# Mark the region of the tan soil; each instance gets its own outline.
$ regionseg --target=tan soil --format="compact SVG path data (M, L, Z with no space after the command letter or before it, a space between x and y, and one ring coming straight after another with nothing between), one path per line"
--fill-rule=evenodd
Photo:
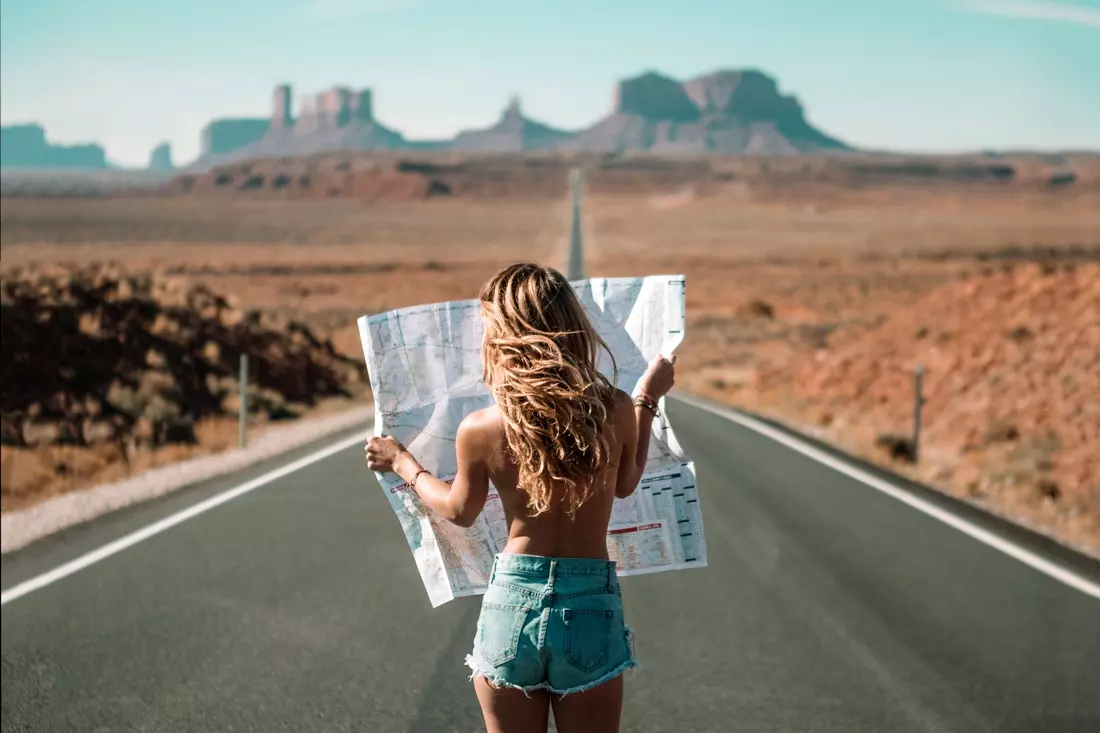
M592 269L608 276L673 271L686 273L689 321L681 355L684 386L691 391L773 417L876 462L1100 555L1100 417L1089 396L1100 387L1100 196L976 195L975 191L941 198L921 191L837 195L828 206L813 200L784 204L685 197L671 207L666 199L596 198L586 202ZM919 466L913 466L903 457L912 423L913 373L918 361L926 366L926 404Z
M681 353L681 384L691 391L769 414L886 465L1095 552L1100 552L1093 423L1095 413L1070 409L1094 385L1089 352L1096 345L1090 307L1100 250L1100 193L1087 185L1059 188L1018 184L854 185L825 182L787 187L736 180L700 185L676 176L638 184L631 195L611 195L590 180L585 201L588 272L597 275L687 274L689 325ZM363 359L353 319L363 314L418 303L473 297L480 283L499 266L520 258L560 265L564 260L568 208L559 193L552 197L445 197L422 201L307 200L204 196L86 200L5 199L1 220L4 268L42 260L85 262L112 259L137 272L163 267L240 298L242 307L272 310L302 319L349 355ZM879 438L907 432L912 366L918 359L926 364L929 395L921 463L915 468L875 444ZM1062 343L1069 337L1082 339L1030 356L1026 344Z
M355 320L362 315L416 303L474 297L475 287L522 248L530 258L552 262L564 251L565 209L560 200L515 204L505 207L447 202L370 207L358 202L296 202L291 208L276 202L199 202L194 200L72 199L15 199L5 199L0 216L4 281L39 276L44 272L71 272L112 262L109 271L178 283L183 288L206 287L232 304L235 314L255 310L269 315L264 324L285 329L288 318L302 321L318 338L330 340L337 352L365 369ZM233 414L201 416L193 424L197 445L133 445L116 441L101 445L3 445L3 511L24 508L54 495L133 475L151 467L233 447L237 440L237 423ZM288 406L303 418L363 405L370 397L358 384L351 399L320 397L315 405L297 402ZM257 432L276 424L263 411L252 418ZM0 349L5 361L14 356L7 342Z
M864 154L765 156L680 155L675 157L641 153L513 153L337 151L298 157L254 159L219 165L205 172L183 173L167 184L148 191L147 195L193 196L208 199L321 199L348 198L378 202L409 201L444 198L559 197L571 166L583 167L589 191L598 194L630 194L665 193L686 188L703 195L742 195L747 185L758 198L787 198L792 190L812 190L818 199L827 200L838 190L887 189L915 184L940 191L950 187L994 186L1006 190L1095 190L1100 183L1100 156L1081 153L1068 156L1008 155L915 156Z

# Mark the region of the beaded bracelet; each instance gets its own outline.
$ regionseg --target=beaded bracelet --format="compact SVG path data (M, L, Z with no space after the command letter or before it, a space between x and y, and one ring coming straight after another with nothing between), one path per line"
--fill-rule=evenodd
M421 468L416 474L412 480L409 485L415 490L416 488L416 482L419 477L422 473L430 473L429 469Z

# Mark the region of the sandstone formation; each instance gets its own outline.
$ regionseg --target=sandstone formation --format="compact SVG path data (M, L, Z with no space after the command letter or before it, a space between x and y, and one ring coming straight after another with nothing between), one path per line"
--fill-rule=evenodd
M557 147L573 151L608 152L702 153L775 155L847 150L849 146L813 128L806 120L801 106L795 98L782 95L774 78L755 70L722 70L682 83L654 72L621 81L616 87L612 114L587 129L562 139Z
M283 130L289 128L293 125L292 92L291 86L287 84L281 84L275 88L273 95L273 100L272 115L270 123L270 129L275 130Z
M105 170L111 168L106 160L104 148L95 144L86 144L70 146L53 145L46 140L44 127L36 124L21 124L10 126L0 127L0 167L10 168L69 169L86 169Z
M344 394L365 376L360 362L337 354L329 341L318 338L307 326L267 313L241 310L228 298L180 279L145 275L129 276L110 267L98 266L79 270L19 271L6 275L0 287L2 318L3 380L0 390L0 436L6 445L121 443L130 446L195 441L195 421L237 409L239 355L247 352L251 366L249 407L273 420L295 416L293 404L312 405L320 396Z
M456 150L498 152L517 152L553 149L570 137L571 133L556 129L525 117L522 112L518 98L513 98L503 112L501 117L495 125L487 129L463 131L456 136L449 146Z
M649 120L685 123L698 121L699 111L685 91L684 86L672 79L653 72L649 72L637 77L623 80L618 83L614 96L614 110L616 114L635 116Z
M213 159L231 154L260 140L269 129L270 120L262 118L238 118L213 120L201 132L201 159Z
M201 170L215 164L252 158L298 156L328 151L394 149L408 146L401 135L377 122L373 116L372 92L368 89L355 91L344 87L335 87L303 99L297 117L292 115L292 89L284 84L274 90L271 117L260 126L256 120L248 121L256 124L248 129L248 140L230 149L207 150L189 169Z
M286 84L275 87L269 120L222 120L211 124L204 133L203 155L189 169L199 171L218 164L247 159L309 155L332 151L377 150L454 150L476 152L519 152L553 150L599 152L673 152L735 154L789 154L847 150L849 146L817 130L807 122L796 98L780 94L775 79L756 70L726 71L701 76L683 83L652 71L618 83L612 114L581 132L567 132L524 117L518 99L513 99L494 126L462 132L450 140L409 140L374 119L372 91L335 87L303 99L296 117L292 112L292 89Z
M169 142L163 142L156 147L151 153L149 163L147 167L151 171L169 171L174 170L171 148Z
M337 86L303 98L295 115L291 86L281 83L272 91L270 116L264 118L215 119L203 128L200 157L183 168L193 174L224 164L251 159L295 157L347 151L419 151L506 152L561 151L565 153L622 154L635 153L742 156L789 156L810 153L852 153L852 147L812 126L797 98L780 92L776 79L756 69L716 71L682 82L652 71L616 84L612 112L586 129L569 132L524 117L517 99L512 101L492 127L464 131L447 140L410 140L375 119L372 90ZM102 148L94 145L66 147L48 145L40 125L3 127L3 167L108 168ZM941 176L937 165L903 160L904 169L886 170L880 154L867 173L882 178ZM1051 186L1075 186L1083 181L1077 167L1051 159L1035 175ZM987 152L985 162L974 167L977 177L987 179L1005 155ZM1012 178L1011 165L998 167L1005 179ZM1071 153L1077 161L1091 153Z
M773 77L754 70L722 70L681 83L652 72L620 82L616 91L613 111L610 115L563 144L564 149L598 152L603 151L623 152L645 150L663 153L698 153L784 155L847 150L847 145L819 131L807 122L796 98L782 95Z
M201 130L201 155L185 168L197 172L225 163L255 158L300 156L334 151L383 150L452 150L483 152L563 151L749 154L790 154L848 150L848 146L814 128L806 120L798 100L780 93L775 79L757 70L722 70L683 83L652 71L617 83L612 113L585 130L570 133L524 117L517 100L513 100L493 127L463 131L450 140L406 140L403 135L375 119L372 90L337 86L303 98L295 115L292 90L287 83L274 87L269 117L215 119ZM102 148L94 145L63 147L48 145L40 125L3 127L3 167L108 168Z

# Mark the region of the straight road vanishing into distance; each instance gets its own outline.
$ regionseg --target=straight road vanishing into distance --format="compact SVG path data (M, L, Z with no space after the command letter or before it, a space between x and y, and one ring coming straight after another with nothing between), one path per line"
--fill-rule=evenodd
M642 667L627 674L623 731L753 731L1078 733L1100 730L1100 573L1093 561L1068 559L996 522L737 413L685 396L669 398L669 414L687 454L695 461L708 545L709 567L623 578L624 605ZM480 598L462 598L432 609L399 525L363 459L361 429L274 461L73 527L2 558L2 731L479 731L484 726L463 659L473 642Z

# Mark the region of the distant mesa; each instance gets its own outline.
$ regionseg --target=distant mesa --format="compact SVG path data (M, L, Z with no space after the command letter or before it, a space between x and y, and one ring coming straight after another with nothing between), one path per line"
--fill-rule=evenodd
M262 139L269 129L270 120L265 118L231 118L211 121L203 129L201 135L201 155L205 158L228 155L237 151Z
M52 144L47 142L44 127L33 123L0 127L0 167L9 168L54 169L77 169L104 170L112 168L107 162L104 149L98 144L85 144L66 146Z
M302 100L297 117L293 115L291 86L284 84L275 88L272 99L272 112L269 118L218 120L209 124L204 132L202 154L192 167L207 167L212 164L247 158L297 156L337 150L383 150L409 147L401 134L378 123L373 116L372 90L366 89L357 91L337 86Z
M194 172L248 158L295 157L335 151L454 150L469 152L518 152L555 150L606 153L640 152L738 155L743 154L777 155L846 151L852 148L809 124L797 98L780 93L776 79L758 70L720 70L682 82L652 71L618 82L609 114L583 130L565 131L525 116L518 98L513 98L493 126L463 131L450 140L410 140L375 119L373 90L336 86L301 99L296 111L291 87L285 83L274 88L268 117L214 119L201 130L201 155L184 169ZM110 169L103 148L94 144L63 146L48 143L41 125L25 124L2 128L2 165L6 168ZM149 170L171 170L171 150L165 145L151 154Z
M298 156L337 150L417 150L448 149L469 152L511 152L565 150L588 152L636 152L714 154L797 154L851 150L848 145L810 125L797 98L780 93L776 79L758 70L720 70L682 82L652 71L618 82L610 114L584 130L569 132L525 117L518 98L513 98L492 127L462 131L451 140L412 141L375 120L371 89L357 91L337 86L303 99L295 117L291 87L284 84L274 88L271 115L267 118L215 120L203 132L202 155L193 167L200 169L245 158Z
M721 70L682 83L654 72L621 81L616 90L611 114L566 142L562 147L573 150L596 152L631 152L749 154L775 155L842 151L850 149L848 145L816 129L806 121L802 107L794 97L782 95L774 78L755 70Z
M637 77L623 80L618 83L614 95L613 114L640 117L648 120L678 123L690 123L699 120L700 111L687 94L683 85L672 79L653 72L649 72Z
M151 153L149 163L147 167L149 171L170 171L174 170L173 162L170 143L163 142L155 147Z
M458 134L450 144L451 149L466 151L517 152L554 149L571 137L572 133L554 128L528 118L523 115L518 97L513 97L495 125L486 129L464 131Z

